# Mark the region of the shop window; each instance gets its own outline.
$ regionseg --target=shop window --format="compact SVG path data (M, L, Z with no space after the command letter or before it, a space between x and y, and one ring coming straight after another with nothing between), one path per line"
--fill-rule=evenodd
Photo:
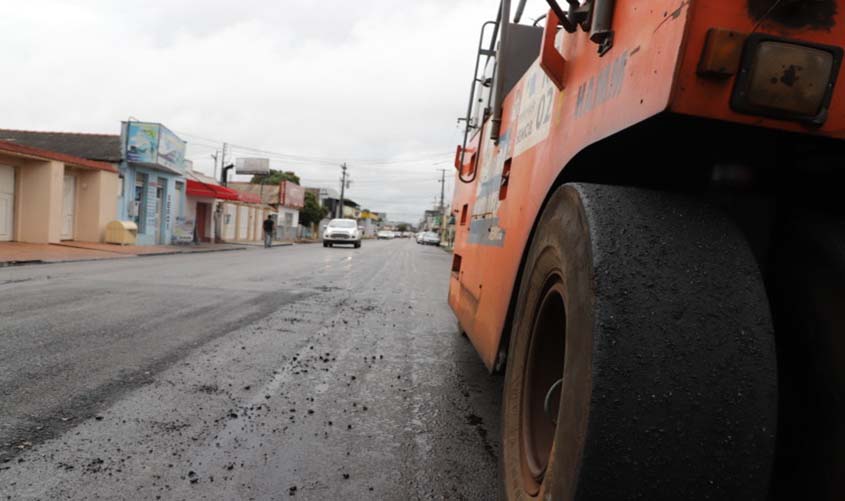
M466 225L468 214L468 204L464 204L461 211L460 224L461 226Z

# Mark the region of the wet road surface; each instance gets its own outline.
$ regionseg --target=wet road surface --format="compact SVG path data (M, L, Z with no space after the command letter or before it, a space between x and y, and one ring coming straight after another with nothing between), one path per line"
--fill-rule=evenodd
M496 499L498 484L500 378L488 375L467 340L458 335L446 301L450 256L441 250L400 240L368 242L359 250L311 245L210 254L0 269L0 499Z

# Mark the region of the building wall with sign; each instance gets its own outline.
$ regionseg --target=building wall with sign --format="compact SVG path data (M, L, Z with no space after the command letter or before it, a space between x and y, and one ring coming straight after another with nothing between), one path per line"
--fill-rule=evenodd
M176 223L185 215L185 204L184 149L185 143L160 124L141 122L124 122L122 128L122 146L125 160L120 165L122 187L118 210L118 219L132 221L138 225L137 245L167 245L174 243Z
M123 185L122 195L119 200L118 216L119 220L134 221L138 226L138 245L164 245L173 243L174 228L177 218L181 217L185 210L184 188L176 189L180 186L184 187L186 178L157 170L124 163L120 168Z

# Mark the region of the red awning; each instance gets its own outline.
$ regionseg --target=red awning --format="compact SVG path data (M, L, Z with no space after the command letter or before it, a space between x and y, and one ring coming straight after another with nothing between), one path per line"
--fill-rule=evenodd
M239 193L236 191L222 186L204 183L196 181L187 178L187 194L192 196L208 198L213 198L225 200L240 200Z

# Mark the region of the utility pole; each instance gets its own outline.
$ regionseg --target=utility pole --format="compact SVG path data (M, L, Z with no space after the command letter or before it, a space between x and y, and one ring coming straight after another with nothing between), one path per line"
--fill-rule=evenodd
M226 151L228 146L227 143L223 143L221 159L220 163L221 169L221 183L225 186L227 183L226 175L227 173L226 169L224 168L226 160Z
M440 202L439 206L441 215L440 229L441 237L441 242L444 240L445 236L446 223L444 199L445 195L445 176L447 169L439 169L441 172L441 177L440 181L441 187Z
M221 223L220 210L223 208L219 201L212 202L212 227L213 235L212 242L216 243L221 241ZM217 178L217 168L220 151L216 150L214 154L211 155L214 161L212 178L216 180Z
M338 211L338 218L343 218L343 211L344 203L345 189L347 182L346 177L347 179L347 164L344 162L341 166L342 171L341 188L340 201L340 205Z
M223 241L222 237L223 221L223 203L220 201L216 201L215 204L213 219L214 231L215 236L214 241L219 243ZM220 155L220 174L223 185L226 185L227 170L225 167L227 144L223 142L222 152L216 151L214 155L212 155L215 161L214 174L214 178L217 179L217 168L218 152Z

